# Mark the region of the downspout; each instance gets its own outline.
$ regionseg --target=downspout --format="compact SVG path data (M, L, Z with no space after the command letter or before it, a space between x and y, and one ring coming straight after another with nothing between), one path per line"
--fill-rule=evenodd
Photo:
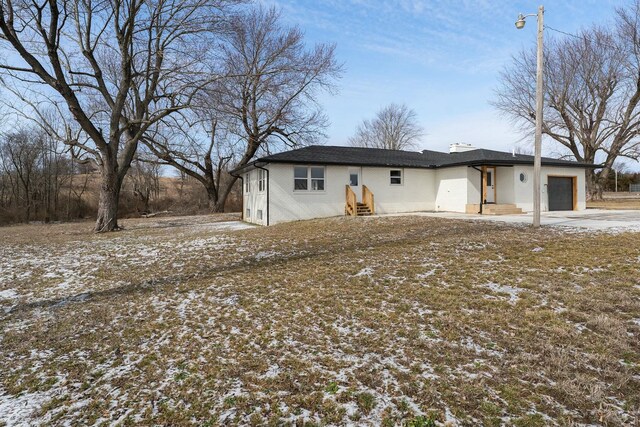
M266 185L267 201L266 199L267 207L266 213L267 215L266 226L269 226L270 222L270 205L269 198L270 186L269 184L270 180L269 169L259 166L258 167L257 163L253 165L258 169L265 170L267 175L266 179L267 183Z
M480 172L480 201L479 208L480 206L479 214L482 214L483 212L483 181L482 170L477 168L476 166L470 166L474 169Z

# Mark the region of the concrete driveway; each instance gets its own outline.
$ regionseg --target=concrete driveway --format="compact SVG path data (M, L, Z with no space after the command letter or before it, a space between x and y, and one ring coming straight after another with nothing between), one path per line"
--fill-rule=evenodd
M582 211L543 212L541 215L541 225L546 226L567 227L585 231L590 230L606 230L619 232L628 231L640 232L640 210L610 210L589 209ZM487 215L452 213L441 212L425 212L407 215L420 215L445 218L490 221L517 224L532 224L532 214L510 215Z

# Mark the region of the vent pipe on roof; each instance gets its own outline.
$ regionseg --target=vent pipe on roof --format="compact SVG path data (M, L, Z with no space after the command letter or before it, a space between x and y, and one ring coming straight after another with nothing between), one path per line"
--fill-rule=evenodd
M470 144L458 143L453 143L455 144L450 144L450 153L459 153L473 150L478 149Z

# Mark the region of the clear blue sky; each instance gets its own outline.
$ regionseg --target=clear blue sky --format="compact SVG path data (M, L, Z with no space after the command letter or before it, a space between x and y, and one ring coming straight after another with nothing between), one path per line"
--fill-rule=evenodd
M447 150L450 143L463 142L486 148L510 151L522 137L506 118L501 117L490 104L500 71L521 48L535 46L536 30L535 17L529 18L524 30L516 30L514 23L519 13L535 13L540 3L532 1L434 0L263 0L265 4L276 4L282 9L285 22L298 25L305 31L307 42L336 42L338 59L346 66L344 76L339 83L340 91L337 95L323 97L322 102L331 121L328 144L345 145L361 119L372 117L379 108L392 102L405 103L416 111L426 133L421 144L424 149ZM588 0L545 1L545 25L570 33L593 23L605 24L612 21L615 7L626 5L631 1ZM553 151L550 143L546 142L544 152L548 154ZM546 36L564 37L547 29Z

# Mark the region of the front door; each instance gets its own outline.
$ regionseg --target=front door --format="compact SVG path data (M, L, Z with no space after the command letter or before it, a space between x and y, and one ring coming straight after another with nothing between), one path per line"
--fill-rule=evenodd
M361 201L361 179L360 168L349 168L349 184L356 195L358 201Z
M495 167L486 167L486 184L485 199L485 203L496 203L495 172L496 171Z

